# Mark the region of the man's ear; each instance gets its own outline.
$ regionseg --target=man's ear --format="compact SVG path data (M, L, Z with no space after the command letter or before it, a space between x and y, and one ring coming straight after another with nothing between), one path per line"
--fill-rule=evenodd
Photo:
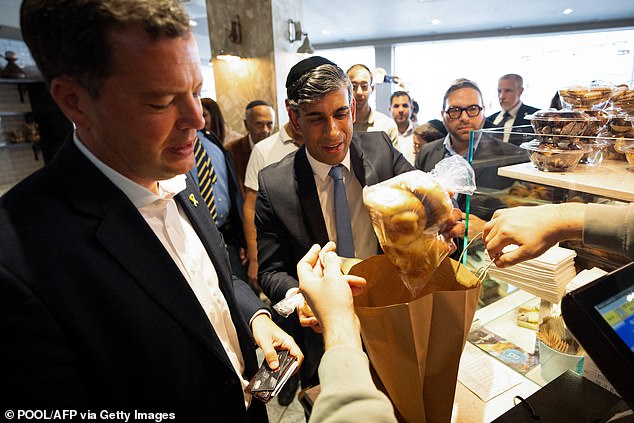
M353 95L350 104L350 109L353 123L356 122L356 100L354 96Z
M90 111L90 103L91 99L89 93L73 79L68 76L60 76L52 80L50 84L50 93L54 100L66 117L74 123L77 128L87 128L91 126Z
M303 134L299 125L299 117L294 110L289 107L288 106L287 110L289 118L289 122L292 128L292 129L296 134L303 135Z
M524 89L522 86L520 89L519 87L519 92L518 97L521 96L524 90Z

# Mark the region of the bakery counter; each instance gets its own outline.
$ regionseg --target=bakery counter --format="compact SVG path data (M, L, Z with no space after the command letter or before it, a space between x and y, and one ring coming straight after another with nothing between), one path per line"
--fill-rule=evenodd
M522 163L498 168L498 175L519 180L542 184L564 189L578 191L628 202L634 202L634 168L624 161L614 160L604 160L601 166L596 167L580 166L569 172L546 172L537 170L531 163Z

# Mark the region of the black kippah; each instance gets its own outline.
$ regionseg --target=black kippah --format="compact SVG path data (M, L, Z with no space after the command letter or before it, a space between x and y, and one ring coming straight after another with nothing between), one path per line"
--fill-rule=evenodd
M299 62L292 67L288 74L285 86L287 89L306 73L311 70L321 65L327 64L331 65L336 66L336 64L325 58L320 56L312 56Z

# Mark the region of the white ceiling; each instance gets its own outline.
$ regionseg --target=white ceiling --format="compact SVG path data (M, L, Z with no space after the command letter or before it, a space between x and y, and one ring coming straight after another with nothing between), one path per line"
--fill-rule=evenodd
M634 26L634 0L524 0L356 0L352 1L330 0L303 0L303 28L308 33L313 44L358 43L369 40L382 40L377 44L388 44L395 39L411 40L438 37L445 37L449 34L482 32L503 34L521 31L533 27L543 28L556 26L562 29L569 29L624 25ZM574 9L569 15L562 12L565 8ZM437 26L432 24L433 19L439 19Z
M534 32L525 28L560 29L559 30L622 26L634 26L634 0L447 0L296 0L303 3L302 28L308 33L313 44L331 47L335 43L362 44L369 40L377 44L389 44L395 41L413 41L421 39L462 36L474 33L497 35L512 34L518 31ZM181 0L194 20L199 24L194 32L203 37L207 35L206 0ZM21 0L0 0L0 26L19 27L18 13ZM574 11L568 15L561 12L569 7ZM431 24L434 18L441 22L436 25Z

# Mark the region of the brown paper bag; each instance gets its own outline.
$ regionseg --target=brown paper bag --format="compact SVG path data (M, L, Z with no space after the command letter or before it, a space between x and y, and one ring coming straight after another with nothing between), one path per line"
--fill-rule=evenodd
M365 277L368 283L365 292L355 298L355 310L360 320L362 338L372 366L399 414L407 422L450 422L460 358L476 308L479 292L476 276L454 261L448 258L442 262L424 289L413 297L400 279L398 271L385 256L379 254L353 266L349 273Z

